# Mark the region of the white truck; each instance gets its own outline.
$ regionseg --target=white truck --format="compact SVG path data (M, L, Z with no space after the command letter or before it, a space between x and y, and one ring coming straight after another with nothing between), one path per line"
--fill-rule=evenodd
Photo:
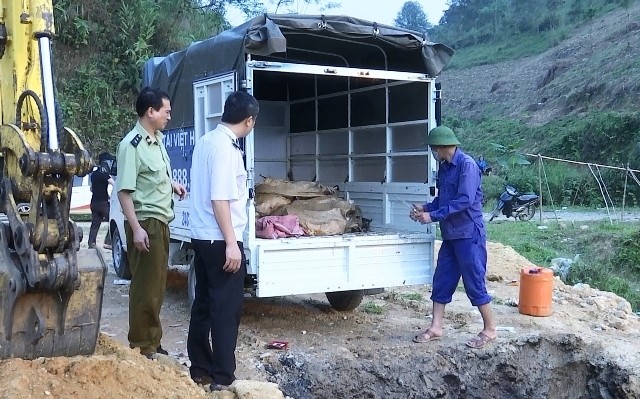
M317 181L328 186L338 186L340 195L355 202L362 210L362 216L371 220L369 232L329 236L274 239L256 238L255 223L249 223L243 237L247 261L248 282L257 297L325 293L330 304L337 310L351 310L359 304L365 294L388 287L427 284L432 280L435 230L433 226L414 223L408 218L409 204L428 201L435 192L435 163L424 141L424 134L437 124L440 90L435 78L454 52L445 46L428 42L414 32L342 16L295 16L263 15L212 38L193 44L183 51L147 61L143 74L143 84L164 89L171 97L172 119L165 133L164 142L171 160L174 178L189 188L192 151L197 140L220 122L226 95L235 90L246 90L259 100L260 110L255 129L243 142L250 200L246 208L251 222L256 217L252 192L263 176L294 181ZM175 203L176 218L171 224L170 264L189 264L193 260L189 230L189 197ZM130 277L126 256L122 212L116 196L112 196L110 229L113 237L114 268L121 278ZM192 269L189 275L189 290L192 297L195 278Z

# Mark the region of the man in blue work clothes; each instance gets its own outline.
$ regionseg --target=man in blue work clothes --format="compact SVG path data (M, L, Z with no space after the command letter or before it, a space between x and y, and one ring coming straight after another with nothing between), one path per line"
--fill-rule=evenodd
M482 202L481 178L479 169L474 159L457 148L460 143L451 129L445 126L440 126L430 130L427 140L434 157L440 164L438 172L438 194L433 201L422 206L416 206L410 214L411 219L424 224L439 221L442 237L442 244L438 255L437 266L434 274L431 299L433 303L433 315L430 327L413 338L415 343L423 343L439 339L443 336L443 322L445 306L450 303L461 276L468 297L473 305L478 307L484 322L484 329L465 344L472 348L481 348L495 340L497 335L496 328L490 304L491 298L487 293L485 279L487 258L486 243L486 233L482 215Z

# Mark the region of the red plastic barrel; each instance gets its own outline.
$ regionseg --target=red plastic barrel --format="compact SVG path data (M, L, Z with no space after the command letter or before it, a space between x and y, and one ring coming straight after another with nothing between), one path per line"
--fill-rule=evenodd
M520 287L518 309L521 314L536 316L549 316L552 312L552 302L553 282L554 278L553 271L549 269L540 267L529 267L521 269L520 280Z

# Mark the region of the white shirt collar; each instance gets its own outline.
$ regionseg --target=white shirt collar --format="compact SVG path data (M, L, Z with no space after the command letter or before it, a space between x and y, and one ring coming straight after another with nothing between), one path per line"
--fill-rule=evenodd
M222 124L220 124L218 125L218 129L219 129L227 135L229 136L232 141L237 142L238 138L228 127Z

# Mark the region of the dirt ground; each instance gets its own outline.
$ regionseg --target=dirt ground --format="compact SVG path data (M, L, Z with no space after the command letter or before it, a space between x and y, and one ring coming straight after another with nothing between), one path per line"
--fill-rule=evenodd
M356 311L341 313L331 309L323 295L276 298L247 298L239 338L237 356L239 379L277 383L283 394L293 398L640 398L639 339L640 323L627 302L612 294L594 290L586 286L569 287L556 280L553 297L553 314L547 318L521 315L517 310L519 270L531 263L502 244L489 243L488 287L494 297L494 308L500 329L498 341L480 350L467 349L463 344L481 329L481 319L476 309L471 307L463 291L457 292L446 312L445 335L442 340L424 344L411 343L411 338L427 326L431 305L428 286L400 287L365 299ZM100 341L95 356L26 360L17 359L0 361L0 398L235 398L233 394L211 393L193 383L187 374L186 339L189 317L185 270L171 269L162 315L164 336L162 344L171 354L151 362L127 347L128 309L128 285L121 284L111 267L106 278ZM266 349L266 344L273 339L289 341L289 349L285 351ZM283 395L271 393L263 395L245 394L245 398L275 398ZM109 261L111 252L100 249Z

